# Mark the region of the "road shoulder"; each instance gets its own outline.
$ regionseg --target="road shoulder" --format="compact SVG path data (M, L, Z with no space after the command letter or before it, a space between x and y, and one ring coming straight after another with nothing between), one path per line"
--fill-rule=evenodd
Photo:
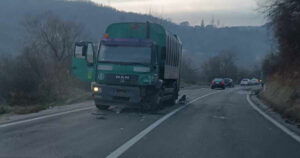
M4 114L0 116L0 126L4 124L13 123L11 122L16 122L24 120L28 120L36 118L48 116L56 114L69 112L72 111L77 111L81 109L87 109L95 107L92 105L94 105L92 100L87 100L89 101L83 101L83 102L66 105L60 106L55 106L51 108L49 108L45 110L40 111L36 113L24 114L23 115L19 114L15 114L11 113L7 114Z
M42 119L57 116L71 113L76 112L87 110L95 108L93 100L88 100L82 102L71 104L59 106L54 106L45 110L40 111L35 113L25 114L17 114L11 113L0 115L0 127L5 127L11 125L20 123L25 122L30 122L30 121ZM182 95L192 90L187 87L181 90L180 94ZM197 92L198 91L201 91L206 88L198 88ZM192 98L196 97L192 95L191 98ZM190 99L190 97L187 98ZM191 89L194 90L196 89Z
M247 98L249 103L255 110L272 123L279 128L284 132L295 139L299 144L300 142L300 128L296 126L296 125L289 122L289 120L282 118L282 116L278 113L274 111L273 110L271 107L263 103L257 96L252 94L248 94Z

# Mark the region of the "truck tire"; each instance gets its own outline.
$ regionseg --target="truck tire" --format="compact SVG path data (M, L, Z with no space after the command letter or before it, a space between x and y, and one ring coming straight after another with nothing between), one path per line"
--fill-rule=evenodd
M142 110L145 111L153 111L151 112L155 111L159 110L159 109L161 106L161 101L160 101L162 93L160 90L159 92L157 92L147 96L146 97L143 101L142 104Z
M96 107L100 110L106 110L110 107L108 105L104 105L96 104Z
M172 98L166 101L165 102L166 105L171 106L176 104L176 100L178 99L178 91L180 90L177 89L177 85L175 81L173 84L173 87L174 89Z
M176 104L176 101L178 97L177 98L178 94L178 91L176 91L175 93L174 91L173 97L165 102L165 103L167 106L171 106Z
M175 105L176 104L176 100L175 97L172 97L172 99L166 101L165 104L169 106Z

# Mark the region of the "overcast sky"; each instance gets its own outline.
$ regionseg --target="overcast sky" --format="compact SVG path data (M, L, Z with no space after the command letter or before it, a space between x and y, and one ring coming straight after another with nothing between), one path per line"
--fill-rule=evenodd
M263 15L259 14L257 10L258 9L257 2L259 0L91 0L96 2L111 6L120 10L132 12L143 13L150 13L153 15L165 18L170 19L174 22L179 23L183 21L189 21L193 25L199 25L204 18L206 24L211 23L213 17L215 19L215 23L219 20L221 26L225 26L256 25L261 25L265 23Z

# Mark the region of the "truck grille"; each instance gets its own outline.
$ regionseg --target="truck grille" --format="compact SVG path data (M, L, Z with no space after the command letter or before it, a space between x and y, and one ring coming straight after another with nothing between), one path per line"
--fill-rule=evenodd
M128 97L124 97L114 96L113 99L116 100L121 101L125 101L127 102L131 99Z
M121 74L123 75L119 74L106 74L105 77L105 81L106 83L119 84L124 84L128 85L130 84L134 84L138 83L138 76L136 75L127 75Z

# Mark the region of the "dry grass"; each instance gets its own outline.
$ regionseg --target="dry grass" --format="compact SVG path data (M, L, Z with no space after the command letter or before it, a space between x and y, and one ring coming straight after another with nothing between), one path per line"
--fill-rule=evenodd
M34 105L32 106L17 106L13 107L13 108L12 112L16 114L23 114L36 113L40 111L44 110L48 108L48 106L44 105Z
M90 92L88 92L85 90L78 88L70 88L70 91L68 95L63 96L63 98L62 99L47 103L42 104L30 105L19 105L12 106L4 105L0 105L0 115L3 114L9 113L22 114L36 113L43 110L47 109L50 107L58 106L62 106L70 104L77 103L87 100L92 99Z
M265 100L270 103L270 104L274 109L275 110L279 112L285 117L295 121L300 121L300 90L299 83L294 80L283 80L278 76L274 76L271 81L270 81L266 84L266 88L264 92L260 96Z
M0 115L3 114L11 112L11 107L10 107L6 105L0 105Z

